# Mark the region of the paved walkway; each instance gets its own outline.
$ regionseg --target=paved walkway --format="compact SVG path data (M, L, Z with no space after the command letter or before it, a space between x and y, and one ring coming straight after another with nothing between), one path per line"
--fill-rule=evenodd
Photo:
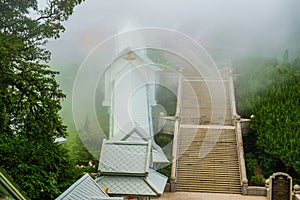
M267 200L267 198L263 196L246 196L235 194L228 194L208 193L199 193L183 192L179 192L169 193L167 192L163 194L163 196L158 200Z

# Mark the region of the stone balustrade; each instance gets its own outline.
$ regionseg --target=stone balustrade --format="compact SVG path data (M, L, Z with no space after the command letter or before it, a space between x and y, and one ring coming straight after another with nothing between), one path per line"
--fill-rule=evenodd
M180 75L178 78L177 98L177 99L175 119L174 130L173 140L172 159L171 173L170 182L170 191L175 193L176 189L175 183L176 179L177 159L179 157L177 156L178 150L178 138L180 121L181 105L181 98L182 88L181 84L182 82L182 78Z
M236 109L236 105L235 96L233 79L231 74L229 74L229 94L231 105L231 110L233 118L233 123L235 124L236 130L236 134L237 144L239 163L241 179L242 193L243 194L248 194L248 182L244 157L244 153L242 137L242 132L240 120L242 118L237 114Z

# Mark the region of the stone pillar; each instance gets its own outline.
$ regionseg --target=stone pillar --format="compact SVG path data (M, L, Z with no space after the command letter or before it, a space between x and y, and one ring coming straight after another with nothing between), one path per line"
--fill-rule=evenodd
M174 179L171 179L170 182L170 192L176 192L176 184Z
M243 179L242 182L242 195L248 195L248 180L247 179Z
M173 159L172 160L171 173L171 177L169 178L175 182L176 178L176 174L177 162L178 143L177 145L178 140L179 124L179 120L177 120L175 121L174 130L173 144L172 155Z
M295 186L294 184L293 190L294 188L293 195L293 200L300 200L300 186L296 184Z
M176 175L177 165L177 161L178 155L177 157L178 149L178 139L180 122L181 106L181 96L182 84L181 86L182 77L180 76L179 75L178 80L177 97L177 101L175 119L174 130L173 143L172 156L173 156L171 169L170 186L170 190L171 192L175 192L176 190L175 183L176 185Z
M267 179L265 182L266 192L266 196L268 200L270 199L270 179Z

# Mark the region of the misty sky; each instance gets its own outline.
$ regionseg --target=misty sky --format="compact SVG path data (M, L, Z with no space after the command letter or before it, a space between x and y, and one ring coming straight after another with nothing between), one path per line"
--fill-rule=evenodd
M250 0L246 1L238 0L85 0L85 2L77 7L73 15L68 22L65 23L66 30L58 40L50 42L49 47L52 52L52 62L56 64L76 63L81 62L90 50L96 45L108 37L121 31L133 29L139 27L160 27L174 29L184 33L195 39L214 55L214 53L223 54L227 56L252 54L251 55L277 56L281 57L285 49L289 49L291 57L300 54L300 0Z

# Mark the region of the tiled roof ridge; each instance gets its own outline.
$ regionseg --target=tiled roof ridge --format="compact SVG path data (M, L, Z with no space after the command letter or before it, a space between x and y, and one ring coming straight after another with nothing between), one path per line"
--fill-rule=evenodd
M58 200L62 199L73 191L77 189L77 187L79 187L81 183L82 183L88 179L92 180L96 187L99 188L104 196L109 197L95 181L89 174L90 173L87 173L85 174L79 179L74 183L58 197L56 200Z
M151 161L151 140L145 142L139 141L141 142L131 141L121 141L105 140L104 138L102 146L98 169L100 174L107 175L117 175L140 176L145 176L148 174ZM138 161L140 167L136 167L133 163L134 161ZM121 146L124 145L124 148ZM137 158L134 157L137 156ZM132 160L132 162L129 161Z

